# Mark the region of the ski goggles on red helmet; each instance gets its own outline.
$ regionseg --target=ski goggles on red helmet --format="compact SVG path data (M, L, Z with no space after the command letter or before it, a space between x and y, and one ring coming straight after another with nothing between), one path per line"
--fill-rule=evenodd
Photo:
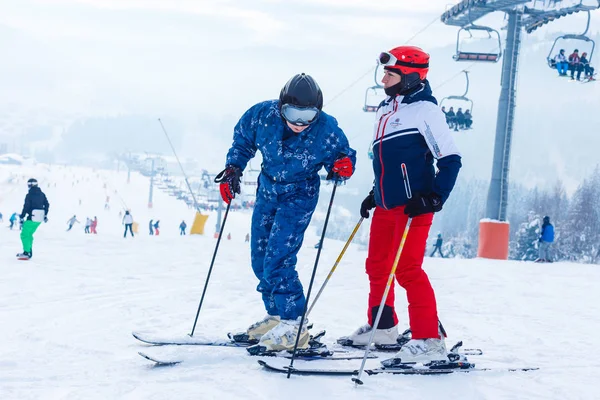
M394 55L388 52L382 52L379 56L378 60L381 65L386 66L400 66L416 68L429 68L429 63L420 64L416 63L401 61L397 59Z
M317 107L301 107L290 104L284 104L281 108L281 113L284 119L288 122L293 125L300 126L305 126L309 125L315 121L320 111Z

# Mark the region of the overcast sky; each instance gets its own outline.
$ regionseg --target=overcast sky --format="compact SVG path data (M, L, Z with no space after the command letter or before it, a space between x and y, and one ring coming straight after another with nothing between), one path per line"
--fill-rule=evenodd
M433 24L411 42L428 50L455 42L456 28L444 26L439 20L439 15L455 1L440 0L89 0L0 0L0 50L2 55L0 83L2 87L1 105L12 103L33 108L42 107L64 112L100 115L107 113L171 113L192 114L198 110L239 113L252 104L263 99L276 97L280 88L291 75L302 71L313 74L321 84L327 101L369 70L378 52L400 45L434 20ZM501 14L494 22L501 26ZM367 85L371 76L362 79Z
M196 142L190 142L185 149L194 154L199 143L214 150L213 154L220 164L230 141L233 124L246 109L260 101L277 97L282 86L293 75L302 71L313 75L323 89L327 111L336 116L360 154L365 155L372 135L372 115L361 112L366 88L374 84L372 72L377 54L408 42L420 46L432 54L430 77L438 98L463 92L465 82L459 71L468 66L472 73L470 97L475 101L477 135L458 139L465 156L465 170L485 178L489 176L499 90L500 64L469 66L451 59L458 28L443 25L439 20L441 13L455 2L445 0L0 0L0 129L17 134L37 124L49 124L63 128L78 117L138 114L154 118L171 116L179 119ZM563 108L572 106L567 96L556 96L561 90L580 90L574 87L562 88L545 64L545 57L557 32L579 33L585 28L586 15L573 15L559 20L524 37L520 70L517 119L513 164L538 179L540 170L547 171L548 180L569 169L572 182L577 183L579 166L571 163L564 151L579 154L579 148L566 149L562 142L564 129L574 123L597 126L599 114L583 109L597 110L600 95L589 86L572 115L574 122L564 117L557 121L550 121ZM557 154L556 161L528 153L535 145L549 146L553 143L555 148L541 150ZM541 124L536 121L547 121L546 138L556 136L556 141L542 141L530 132ZM498 13L478 22L500 29L504 25L503 14ZM559 172L540 165L526 165L527 159L565 166ZM598 161L592 146L587 146L585 159L587 168ZM597 34L600 12L594 11L590 33ZM164 141L157 126L156 137ZM566 43L569 48L582 43Z

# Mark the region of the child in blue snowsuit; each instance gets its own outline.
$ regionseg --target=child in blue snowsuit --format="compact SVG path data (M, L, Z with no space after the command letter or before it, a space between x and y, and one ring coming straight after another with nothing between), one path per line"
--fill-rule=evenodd
M293 77L281 91L280 99L258 103L246 112L235 127L233 144L227 155L226 163L227 167L217 178L224 201L228 203L240 192L240 176L249 161L259 149L263 157L262 168L258 180L255 208L253 212L251 231L251 261L253 270L259 281L257 291L261 293L268 316L247 329L250 340L258 340L270 351L289 349L293 347L305 302L303 288L296 270L297 254L301 247L305 230L308 226L318 201L320 182L318 172L323 166L329 173L329 177L344 180L352 175L356 158L343 131L338 127L336 119L322 111L322 93L315 81L308 75L300 74ZM308 335L303 327L299 348L308 346ZM286 336L286 332L292 332L291 336Z

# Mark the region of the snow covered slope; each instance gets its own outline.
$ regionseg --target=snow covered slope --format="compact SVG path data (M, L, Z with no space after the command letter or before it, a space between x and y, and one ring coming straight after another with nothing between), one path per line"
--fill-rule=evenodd
M595 383L600 364L595 358L596 336L600 329L600 294L597 289L600 273L597 266L559 263L550 264L426 258L425 267L437 292L440 316L449 334L448 344L464 339L465 346L483 348L485 355L471 358L479 367L539 366L539 371L518 373L491 372L441 376L365 376L365 385L356 389L348 377L291 377L264 372L242 348L177 348L189 355L197 355L197 361L167 368L152 368L136 352L148 348L131 338L131 330L182 336L190 332L215 243L213 235L178 237L178 221L194 214L181 202L157 192L153 210L147 210L147 180L135 175L127 186L124 174L73 168L35 166L18 172L25 177L16 188L5 182L8 170L0 168L0 209L20 211L26 177L36 176L52 203L49 222L36 233L33 260L19 263L13 256L19 249L18 232L1 227L0 239L0 399L384 399L391 398L434 399L597 399ZM250 213L232 213L225 232L232 232L232 239L223 241L197 329L197 334L221 339L229 331L242 329L264 315L260 296L254 291L257 283L249 265L249 247L243 240L250 223ZM368 284L364 270L365 252L352 245L310 318L316 330L327 329L326 342L348 333L365 322ZM160 237L148 237L143 222L141 234L133 239L122 239L115 188L140 222L159 217L164 224ZM83 235L83 228L65 233L64 220L74 213L81 217L98 215L98 236ZM316 253L314 236L309 236L300 254L298 269L304 284L308 282ZM326 240L316 283L320 286L344 243ZM313 361L311 365L358 368L360 362L354 361ZM407 325L406 304L400 288L397 302L402 329ZM112 190L110 211L103 211L105 194L102 181ZM210 233L215 220L212 215L208 223ZM71 187L74 174L81 183ZM152 351L169 353L174 350L162 348ZM369 360L367 367L376 365L378 360ZM46 189L46 179L53 183Z

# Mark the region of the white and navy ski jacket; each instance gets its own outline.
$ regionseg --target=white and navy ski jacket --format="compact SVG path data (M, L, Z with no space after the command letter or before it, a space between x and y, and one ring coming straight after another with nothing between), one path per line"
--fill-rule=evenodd
M429 84L426 80L419 88L409 95L389 97L380 104L375 123L373 144L375 183L374 189L376 205L388 209L404 205L417 193L424 194L437 193L444 203L454 186L461 165L461 156L455 144L444 115L437 105L437 101L433 96ZM436 175L433 162L435 157L438 171Z

